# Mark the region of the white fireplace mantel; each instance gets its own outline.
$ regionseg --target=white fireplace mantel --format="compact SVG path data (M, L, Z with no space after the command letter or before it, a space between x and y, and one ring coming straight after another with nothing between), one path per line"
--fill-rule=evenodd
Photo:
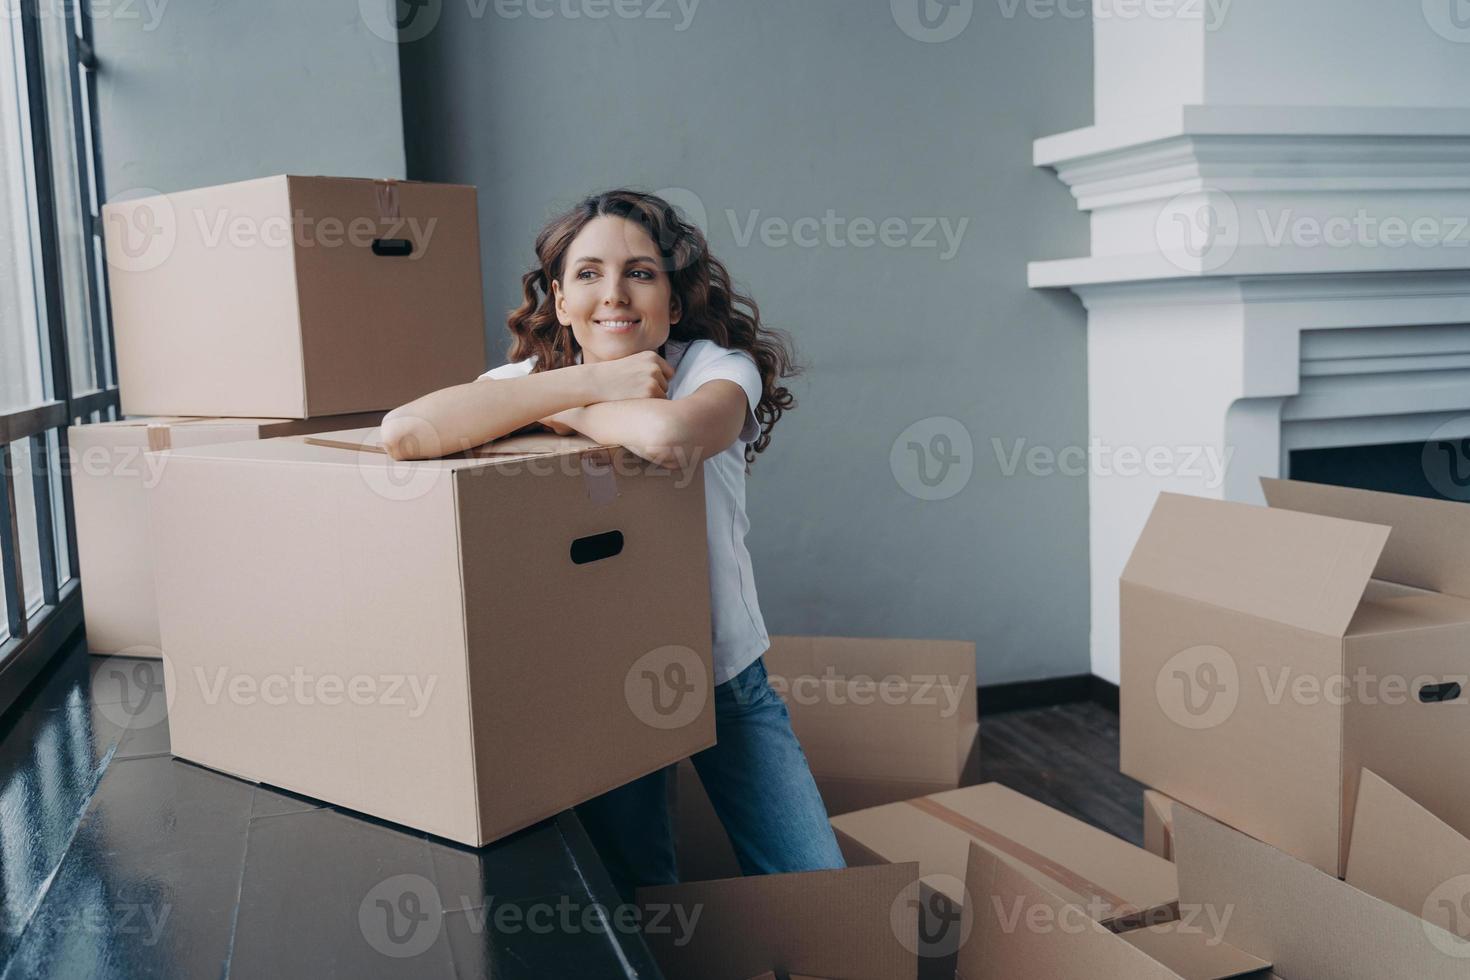
M1036 141L1035 163L1053 168L1091 218L1091 255L1030 263L1028 279L1033 288L1070 288L1083 300L1088 316L1089 440L1095 462L1089 477L1093 673L1118 679L1118 576L1160 490L1259 502L1259 477L1287 475L1292 450L1470 437L1470 108L1195 105L1173 107Z

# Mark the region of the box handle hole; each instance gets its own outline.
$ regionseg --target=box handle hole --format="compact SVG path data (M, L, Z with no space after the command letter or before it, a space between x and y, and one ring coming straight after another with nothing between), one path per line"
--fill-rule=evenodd
M615 556L623 550L624 536L620 531L610 531L576 539L571 543L570 555L574 564L582 565Z
M375 255L387 257L406 257L412 255L414 248L412 240L397 238L395 239L375 239L370 247Z
M1424 703L1440 703L1458 700L1462 691L1461 683L1456 682L1447 682L1443 683L1426 685L1419 690L1419 700Z

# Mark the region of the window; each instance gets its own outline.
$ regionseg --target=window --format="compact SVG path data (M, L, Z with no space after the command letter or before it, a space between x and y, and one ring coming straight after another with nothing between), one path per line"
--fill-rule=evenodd
M0 711L7 709L81 621L70 481L66 467L68 423L117 418L116 372L106 314L106 270L102 261L100 207L103 196L95 135L95 79L89 14L80 0L19 0L0 20L0 573Z

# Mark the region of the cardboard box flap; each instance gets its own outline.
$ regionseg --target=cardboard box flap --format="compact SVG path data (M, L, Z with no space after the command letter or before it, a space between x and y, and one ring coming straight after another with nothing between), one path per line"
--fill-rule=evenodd
M956 890L962 879L969 845L976 841L1052 891L1097 913L1099 921L1167 905L1178 897L1174 866L1154 855L999 784L989 783L832 817L831 822L840 835L882 861L918 860L925 880L956 903L964 900Z
M1271 964L1224 944L1209 945L1205 936L1167 929L1117 934L1091 920L1084 911L1004 863L995 855L972 843L966 870L967 907L974 911L969 937L959 950L956 976L962 980L1011 980L1022 977L1042 977L1053 980L1217 980L1263 973Z
M1273 961L1275 971L1289 978L1331 977L1335 980L1383 980L1389 976L1421 980L1465 980L1470 946L1444 930L1370 895L1287 854L1213 820L1184 805L1175 804L1175 852L1179 873L1181 909L1192 907L1232 911L1223 939L1243 950Z
M1222 941L1211 932L1212 925L1205 916L1204 920L1178 921L1120 933L1119 938L1145 953L1153 960L1166 966L1184 980L1226 980L1230 978L1261 975L1271 967L1270 963Z
M1470 507L1462 502L1288 480L1261 479L1262 488L1271 507L1389 526L1392 530L1377 566L1375 577L1434 591L1470 598Z
M855 980L913 980L917 970L919 885L917 864L909 863L837 870L755 876L640 889L636 898L643 909L644 937L668 980L744 980L767 970Z
M1389 535L1386 527L1334 518L1161 492L1121 577L1123 581L1333 637L1344 635Z
M1462 911L1470 908L1470 841L1372 771L1362 770L1346 874L1348 884L1470 941L1470 918Z

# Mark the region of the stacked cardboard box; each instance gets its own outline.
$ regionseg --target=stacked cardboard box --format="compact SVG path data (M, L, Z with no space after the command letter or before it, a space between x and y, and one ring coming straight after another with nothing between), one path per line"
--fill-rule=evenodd
M714 744L708 576L702 472L687 483L619 448L598 447L581 437L521 436L444 459L395 464L368 430L178 449L149 497L164 650L170 664L170 724L175 755L475 845L486 843ZM665 600L656 615L627 616L653 591ZM271 694L304 674L307 696Z
M774 635L764 659L772 688L783 698L828 813L833 815L971 785L977 781L980 762L974 643L956 641ZM678 767L675 790L680 871L694 879L733 877L740 873L732 848L693 765L686 761Z
M123 232L106 237L122 412L126 414L304 418L388 410L433 390L472 380L486 360L475 188L413 182L290 176L272 177L109 204L103 209L106 226Z
M473 187L318 177L278 176L105 205L111 308L123 421L71 427L68 432L86 632L92 653L157 657L160 645L144 516L143 485L154 480L167 459L140 455L180 447L376 425L385 411L434 389L471 379L485 359L475 191Z
M475 189L409 182L282 176L108 205L108 254L123 413L160 416L73 429L78 450L148 450L138 475L78 480L79 537L95 651L137 653L139 645L162 649L172 751L183 758L477 846L698 751L714 742L703 474L680 480L622 450L577 438L517 436L444 459L398 464L385 453L374 428L383 411L479 374L485 358ZM649 611L650 589L666 601Z

